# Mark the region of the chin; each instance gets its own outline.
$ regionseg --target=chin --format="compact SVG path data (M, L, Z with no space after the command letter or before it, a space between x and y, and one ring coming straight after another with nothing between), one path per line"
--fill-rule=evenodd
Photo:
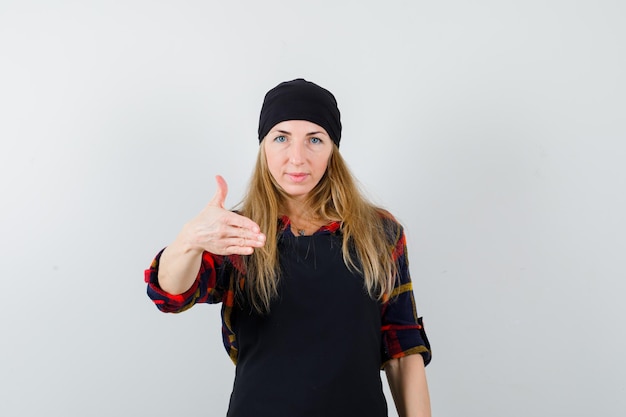
M301 199L306 197L310 192L312 188L307 187L306 189L301 188L303 187L284 186L282 187L285 193L290 197L296 199Z

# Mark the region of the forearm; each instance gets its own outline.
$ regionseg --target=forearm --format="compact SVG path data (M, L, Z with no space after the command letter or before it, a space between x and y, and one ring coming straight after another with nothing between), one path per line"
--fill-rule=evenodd
M202 260L202 256L203 250L193 247L187 242L181 233L174 242L165 249L162 254L159 262L158 279L159 285L161 289L172 295L182 294L188 290L193 284L197 276Z
M400 417L431 417L430 401L424 363L422 356L418 354L414 354L397 359L393 359L385 366L385 370L391 391L398 413Z

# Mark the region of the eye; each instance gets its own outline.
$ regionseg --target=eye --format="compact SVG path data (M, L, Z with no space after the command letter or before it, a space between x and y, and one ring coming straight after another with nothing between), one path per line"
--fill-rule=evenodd
M311 137L310 139L310 143L315 144L323 143L321 142L323 141L319 138L315 137Z
M282 136L277 136L274 140L275 142L282 143L286 142L286 137L281 135Z

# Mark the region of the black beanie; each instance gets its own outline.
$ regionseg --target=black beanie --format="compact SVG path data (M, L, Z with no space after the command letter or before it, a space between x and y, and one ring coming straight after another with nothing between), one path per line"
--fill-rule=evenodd
M258 132L260 143L273 127L280 122L291 120L304 120L312 122L324 128L334 143L339 146L342 128L336 99L331 92L311 82L301 79L297 79L290 81L284 82L269 91L265 96L260 116Z

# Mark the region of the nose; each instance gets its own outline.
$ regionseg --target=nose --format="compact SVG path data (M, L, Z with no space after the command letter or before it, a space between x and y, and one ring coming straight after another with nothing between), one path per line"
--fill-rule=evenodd
M304 160L304 144L300 141L292 141L289 151L289 159L292 165L299 165L303 164Z

